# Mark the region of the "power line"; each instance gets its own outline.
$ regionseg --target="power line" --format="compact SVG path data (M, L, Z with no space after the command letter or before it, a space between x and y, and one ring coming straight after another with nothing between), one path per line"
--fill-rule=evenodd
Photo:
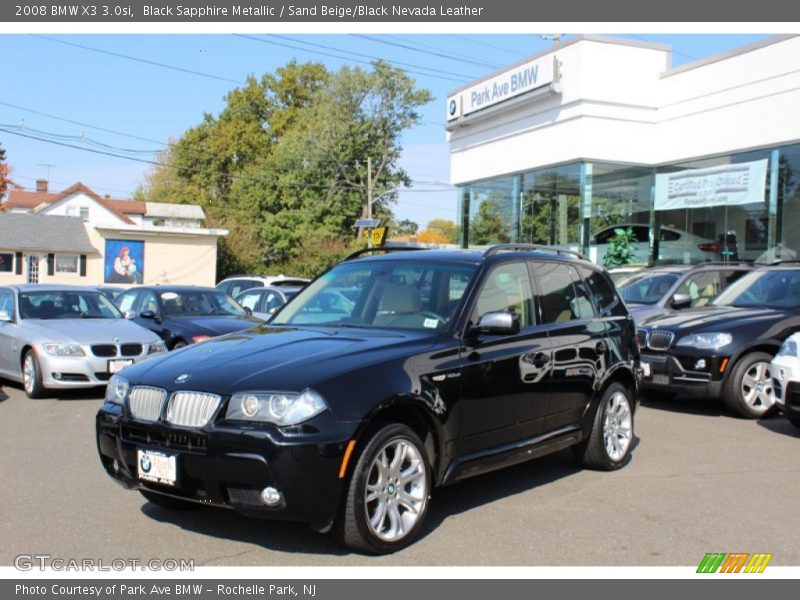
M517 55L518 56L524 57L528 56L528 54L502 47L498 46L479 40L465 36L456 34L451 34L452 36L474 44Z
M437 51L445 51L449 52L449 56L455 58L464 58L470 60L475 58L469 55L449 50L417 41L408 40L399 36L395 36L386 34L383 34L382 37L392 39L422 48ZM485 63L486 66L497 69L502 68L503 65L500 65L492 63Z
M482 62L467 58L454 58L451 54L447 54L440 52L419 49L405 43L396 42L362 34L349 34L352 36L387 45L409 50L458 62L472 64L477 66L493 68L499 67L490 63Z
M346 61L350 61L373 66L373 62L330 53L328 52L311 50L299 46L243 34L233 34L234 36L266 44L297 50L311 54L335 58ZM410 69L403 69L408 73L430 78L443 79L460 83L464 83L472 78L466 75L462 76L457 75L458 79L446 75L430 73L426 73ZM338 52L349 52L347 51L338 50ZM302 42L309 44L308 42Z
M443 70L392 60L348 50L345 50L325 45L276 34L267 34L268 37L283 39L291 42L303 44L314 47L340 52L373 60L382 60L391 64L403 67L410 67L414 69L423 69L438 74L453 75L451 76L470 78L470 76Z
M38 34L29 34L29 35L56 43L106 55L172 70L184 73L240 85L246 84L245 81L236 80L216 75L185 68L160 62L128 55L67 41Z
M167 146L161 141L152 139L131 134L115 130L97 126L43 112L19 105L9 103L4 101L0 101L0 105L9 107L52 119L65 122L76 125L121 136L162 145L163 147Z

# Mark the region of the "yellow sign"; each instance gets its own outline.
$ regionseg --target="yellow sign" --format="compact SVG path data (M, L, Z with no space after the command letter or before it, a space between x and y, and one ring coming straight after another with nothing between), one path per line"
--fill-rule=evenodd
M382 246L385 241L387 231L387 227L376 227L371 230L371 241L373 246Z

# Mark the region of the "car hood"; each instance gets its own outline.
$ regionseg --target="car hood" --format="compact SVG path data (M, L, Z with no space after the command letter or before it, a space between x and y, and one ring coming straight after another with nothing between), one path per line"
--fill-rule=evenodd
M256 326L262 325L265 321L255 317L223 316L199 316L195 317L177 317L169 320L169 325L177 333L192 336L207 335L213 337L250 328Z
M423 332L400 332L396 331L315 327L301 328L265 326L220 337L157 357L126 369L125 374L131 383L158 386L168 390L185 389L210 392L224 395L243 390L300 391L346 371L351 371L382 361L417 352L432 345L436 335ZM180 376L181 382L176 385L176 379Z
M21 329L29 340L35 342L57 342L87 344L113 343L117 337L120 343L132 342L137 343L152 343L160 339L156 334L124 318L116 319L27 319L22 321Z
M654 304L646 304L630 303L626 302L626 306L630 315L638 327L643 324L653 317L659 315L670 314L674 313L671 309L667 309Z
M766 332L772 323L780 321L787 317L787 312L783 310L765 308L709 307L687 309L653 317L639 324L646 329L661 329L677 332L705 332L728 331L739 327L752 326L758 324Z

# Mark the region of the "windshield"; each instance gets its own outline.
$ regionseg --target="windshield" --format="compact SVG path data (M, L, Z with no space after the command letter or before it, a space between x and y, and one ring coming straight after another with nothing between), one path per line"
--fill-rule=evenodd
M711 304L718 306L749 307L777 308L782 309L800 307L800 270L775 270L770 269L750 272L727 287Z
M121 314L108 298L99 292L87 291L71 291L28 292L20 293L19 298L20 318L25 319L40 319L44 320L57 319L78 319L82 318L105 319L113 319L122 318Z
M650 274L645 273L641 274L636 274L617 285L621 296L626 303L654 304L660 300L669 290L678 279L678 275L673 273Z
M270 323L280 325L314 324L422 330L442 330L448 326L476 269L473 265L403 261L371 261L356 263L343 263L328 272L297 294L276 316Z
M221 316L242 316L246 314L243 308L226 294L216 291L193 290L189 291L161 291L160 296L166 315L172 317Z

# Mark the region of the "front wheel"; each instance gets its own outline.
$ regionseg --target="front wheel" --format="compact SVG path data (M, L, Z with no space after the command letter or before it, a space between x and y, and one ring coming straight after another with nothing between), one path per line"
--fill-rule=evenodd
M775 398L771 373L771 364L772 356L767 353L758 351L749 353L737 361L725 386L723 397L726 405L741 416L753 419L761 418L771 411L775 404Z
M787 417L789 421L795 428L800 429L800 417L790 416L788 417Z
M39 363L34 350L28 350L23 357L22 369L24 389L28 397L32 399L41 398L45 391L42 381L42 375Z
M605 391L598 407L588 439L575 447L574 451L580 463L585 467L598 470L616 470L628 463L632 446L634 429L633 410L633 401L630 391L620 383L612 383Z
M393 552L410 544L418 534L427 512L431 477L431 473L423 443L413 430L403 424L389 424L378 430L367 442L356 464L347 489L346 497L337 525L339 536L347 546L357 551L375 554L383 554Z

